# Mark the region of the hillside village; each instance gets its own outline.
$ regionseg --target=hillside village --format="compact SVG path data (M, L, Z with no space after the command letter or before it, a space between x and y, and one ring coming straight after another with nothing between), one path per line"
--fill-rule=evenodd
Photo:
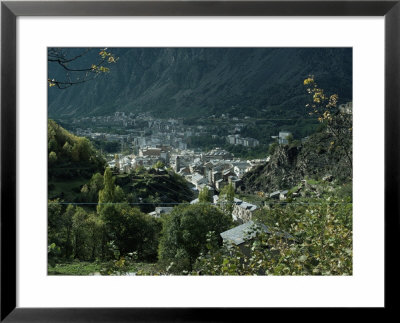
M101 117L86 117L73 119L73 125L85 125L89 128L76 128L75 134L93 139L100 139L110 141L117 141L121 143L121 148L130 147L136 153L124 154L119 153L108 155L107 165L117 174L128 174L137 167L152 168L157 162L161 162L165 167L169 168L186 179L196 195L206 187L212 196L218 194L226 186L230 184L236 190L240 191L242 176L260 165L267 163L270 158L249 159L237 158L231 153L219 147L204 152L200 149L187 149L188 144L193 136L209 135L213 129L206 126L185 126L183 118L157 119L145 113L138 114L117 112L113 116ZM228 131L228 135L221 139L232 145L241 145L245 147L255 147L259 145L259 141L253 138L241 137L240 132L246 123L238 123L238 117L232 117L228 114L222 114L218 119L228 123L233 122ZM94 126L110 126L121 127L130 134L116 134L92 132ZM271 136L270 141L286 145L292 134L287 131L280 131L277 136ZM239 210L247 208L244 201ZM246 116L244 122L250 122L251 118ZM237 200L236 205L241 205L242 201ZM215 120L217 116L213 115L210 119ZM252 211L257 207L253 206Z
M204 152L177 145L171 145L171 138L161 143L150 136L149 142L142 136L125 138L137 145L136 153L124 154L110 154L106 164L118 181L132 187L124 193L133 192L141 187L142 192L147 191L146 184L152 190L163 182L170 186L172 173L183 180L182 185L187 186L191 193L182 193L187 197L193 195L194 199L181 203L171 203L161 200L148 203L153 197L145 200L140 196L138 205L149 204L142 208L153 221L167 222L179 215L180 206L197 207L201 210L208 205L212 208L206 212L221 212L231 224L223 226L215 232L223 242L224 247L229 246L240 253L235 257L250 259L254 256L252 243L263 236L271 237L276 236L281 237L290 246L299 242L290 232L289 227L275 228L272 214L280 209L291 208L293 200L297 203L308 203L310 198L318 200L339 190L337 184L343 182L337 175L337 170L343 174L343 167L348 168L344 161L330 162L318 170L317 180L304 178L296 168L304 163L310 166L310 161L304 157L310 149L315 152L315 146L319 151L331 141L331 131L327 129L321 133L317 133L294 143L292 133L283 130L271 138L275 147L268 157L260 159L245 159L237 158L231 153L219 147ZM250 186L256 183L250 179L255 176L259 180L273 178L279 186L271 185L256 189ZM339 106L337 118L351 118L352 106L351 102ZM209 257L200 254L195 266L191 263L196 259L189 257L191 264L184 267L193 270ZM69 134L55 124L56 129L65 137L78 138L78 143L84 140ZM167 272L180 273L187 271L175 266L167 268ZM320 159L329 160L328 153L314 155L314 162ZM167 249L168 239L165 235L161 234L161 242ZM255 274L267 274L265 268L258 268ZM207 265L202 265L198 273L207 273ZM80 192L90 191L91 181ZM292 179L282 181L279 172ZM110 273L118 272L115 261ZM160 178L161 182L148 183L151 178L155 179ZM227 201L227 192L231 189L233 194ZM155 192L164 196L161 186ZM158 257L169 259L162 251ZM151 259L155 258L155 245L153 248ZM240 138L235 135L227 138L227 140ZM246 266L242 268L246 273L250 267ZM173 194L179 192L168 188ZM145 243L142 249L150 248ZM72 152L75 146L71 142ZM65 151L66 143L61 150ZM219 249L211 249L211 253ZM316 171L311 168L311 174ZM151 147L146 144L152 142ZM163 274L167 273L161 268ZM266 173L266 178L261 174Z
M76 133L93 138L103 138L109 140L119 140L127 143L132 141L132 147L136 148L137 154L110 154L107 164L115 174L127 174L139 167L150 169L159 162L162 168L172 169L176 174L184 177L196 196L202 190L207 189L214 204L218 206L219 194L227 185L231 185L236 193L243 189L242 184L242 179L244 175L258 167L267 165L271 156L261 159L244 160L239 158L235 158L233 154L221 148L217 147L204 153L200 150L187 149L186 140L192 136L208 133L206 127L183 127L183 119L155 119L145 114L136 115L117 112L113 117L99 117L76 119L74 123L90 122L94 124L102 125L109 124L133 128L144 121L147 129L151 129L151 134L146 137L145 133L149 130L133 131L128 135L110 135L95 133L91 133L90 128L84 131L78 128ZM235 197L233 202L232 219L235 223L241 224L251 221L253 212L260 208L260 204L256 205L242 200ZM226 136L226 141L231 144L249 146L258 146L258 141L251 138L241 138L238 134ZM287 188L268 192L258 191L258 195L267 199L285 201L288 194ZM288 145L293 136L291 132L281 131L275 136L270 136L274 143L283 146ZM162 214L169 214L174 208L160 206L148 214L158 219ZM350 102L339 106L339 112L347 114L352 113L352 103ZM234 124L234 131L240 131L240 124ZM194 204L199 202L198 197L189 203ZM306 142L309 137L301 138L301 142ZM230 118L223 114L222 118ZM194 133L195 129L200 131Z
M203 190L206 189L214 206L220 205L219 200L219 195L226 186L231 185L235 192L241 192L242 179L243 175L255 169L256 167L268 164L270 157L263 159L247 160L235 159L232 154L220 148L216 148L206 153L196 153L191 150L182 150L164 146L149 147L140 148L138 156L132 155L125 156L116 154L114 159L108 161L108 166L112 168L115 174L127 174L138 167L142 167L150 169L160 162L161 168L168 168L184 178L185 178L196 196ZM239 225L252 221L252 216L255 211L263 207L264 203L260 203L254 204L235 197L232 202L233 204L231 215L233 222ZM256 192L265 199L285 201L288 194L288 190L280 190L271 192ZM172 213L173 207L160 206L148 214L159 219L164 214ZM287 145L290 132L280 132L279 135L274 137L279 145ZM199 197L189 202L193 204L199 203Z

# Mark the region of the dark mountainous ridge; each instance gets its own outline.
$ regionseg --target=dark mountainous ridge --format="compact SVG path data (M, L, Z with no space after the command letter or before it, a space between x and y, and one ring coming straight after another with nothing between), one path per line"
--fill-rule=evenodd
M133 48L110 49L120 60L114 65L109 73L92 81L73 86L65 90L49 88L49 116L56 118L74 117L92 115L106 115L118 111L134 112L150 111L159 116L198 116L229 112L236 114L243 112L249 115L259 116L260 111L276 106L295 111L304 111L305 96L302 80L310 74L314 74L321 87L331 92L341 93L344 100L351 100L352 66L352 49L330 48L318 49L310 48ZM53 72L53 64L49 64L49 73Z

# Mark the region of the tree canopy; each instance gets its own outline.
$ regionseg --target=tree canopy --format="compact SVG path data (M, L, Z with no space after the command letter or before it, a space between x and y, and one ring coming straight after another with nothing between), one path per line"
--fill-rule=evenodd
M176 265L176 269L185 270L191 270L196 259L201 253L206 251L207 235L209 232L213 232L217 235L230 227L231 223L231 218L212 205L198 204L192 205L181 205L174 208L174 210L163 218L163 224L162 235L160 241L159 253L160 259L166 263L172 262ZM219 238L219 242L222 243L221 238Z

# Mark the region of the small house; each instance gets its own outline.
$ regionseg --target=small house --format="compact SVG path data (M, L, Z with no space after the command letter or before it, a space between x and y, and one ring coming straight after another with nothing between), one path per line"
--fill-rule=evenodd
M222 238L224 243L229 245L229 244L237 246L240 248L241 252L247 256L250 256L250 251L251 251L250 247L248 243L256 237L258 233L263 232L271 235L271 232L265 225L261 224L255 224L252 220L245 223L235 227L220 234L221 238Z
M223 232L219 234L223 240L223 243L229 246L238 246L241 252L248 257L251 255L251 242L258 234L262 233L270 235L273 234L290 242L290 243L294 243L295 241L294 237L287 233L283 232L278 232L274 233L265 225L260 223L256 223L252 221L249 221L245 223Z

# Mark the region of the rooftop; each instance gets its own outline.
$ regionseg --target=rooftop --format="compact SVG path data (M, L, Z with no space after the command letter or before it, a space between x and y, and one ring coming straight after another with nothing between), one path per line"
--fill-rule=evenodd
M255 237L260 230L266 233L270 234L271 232L265 225L261 224L256 224L252 221L250 221L231 229L221 233L220 235L224 241L226 241L236 244L234 245L239 245Z

